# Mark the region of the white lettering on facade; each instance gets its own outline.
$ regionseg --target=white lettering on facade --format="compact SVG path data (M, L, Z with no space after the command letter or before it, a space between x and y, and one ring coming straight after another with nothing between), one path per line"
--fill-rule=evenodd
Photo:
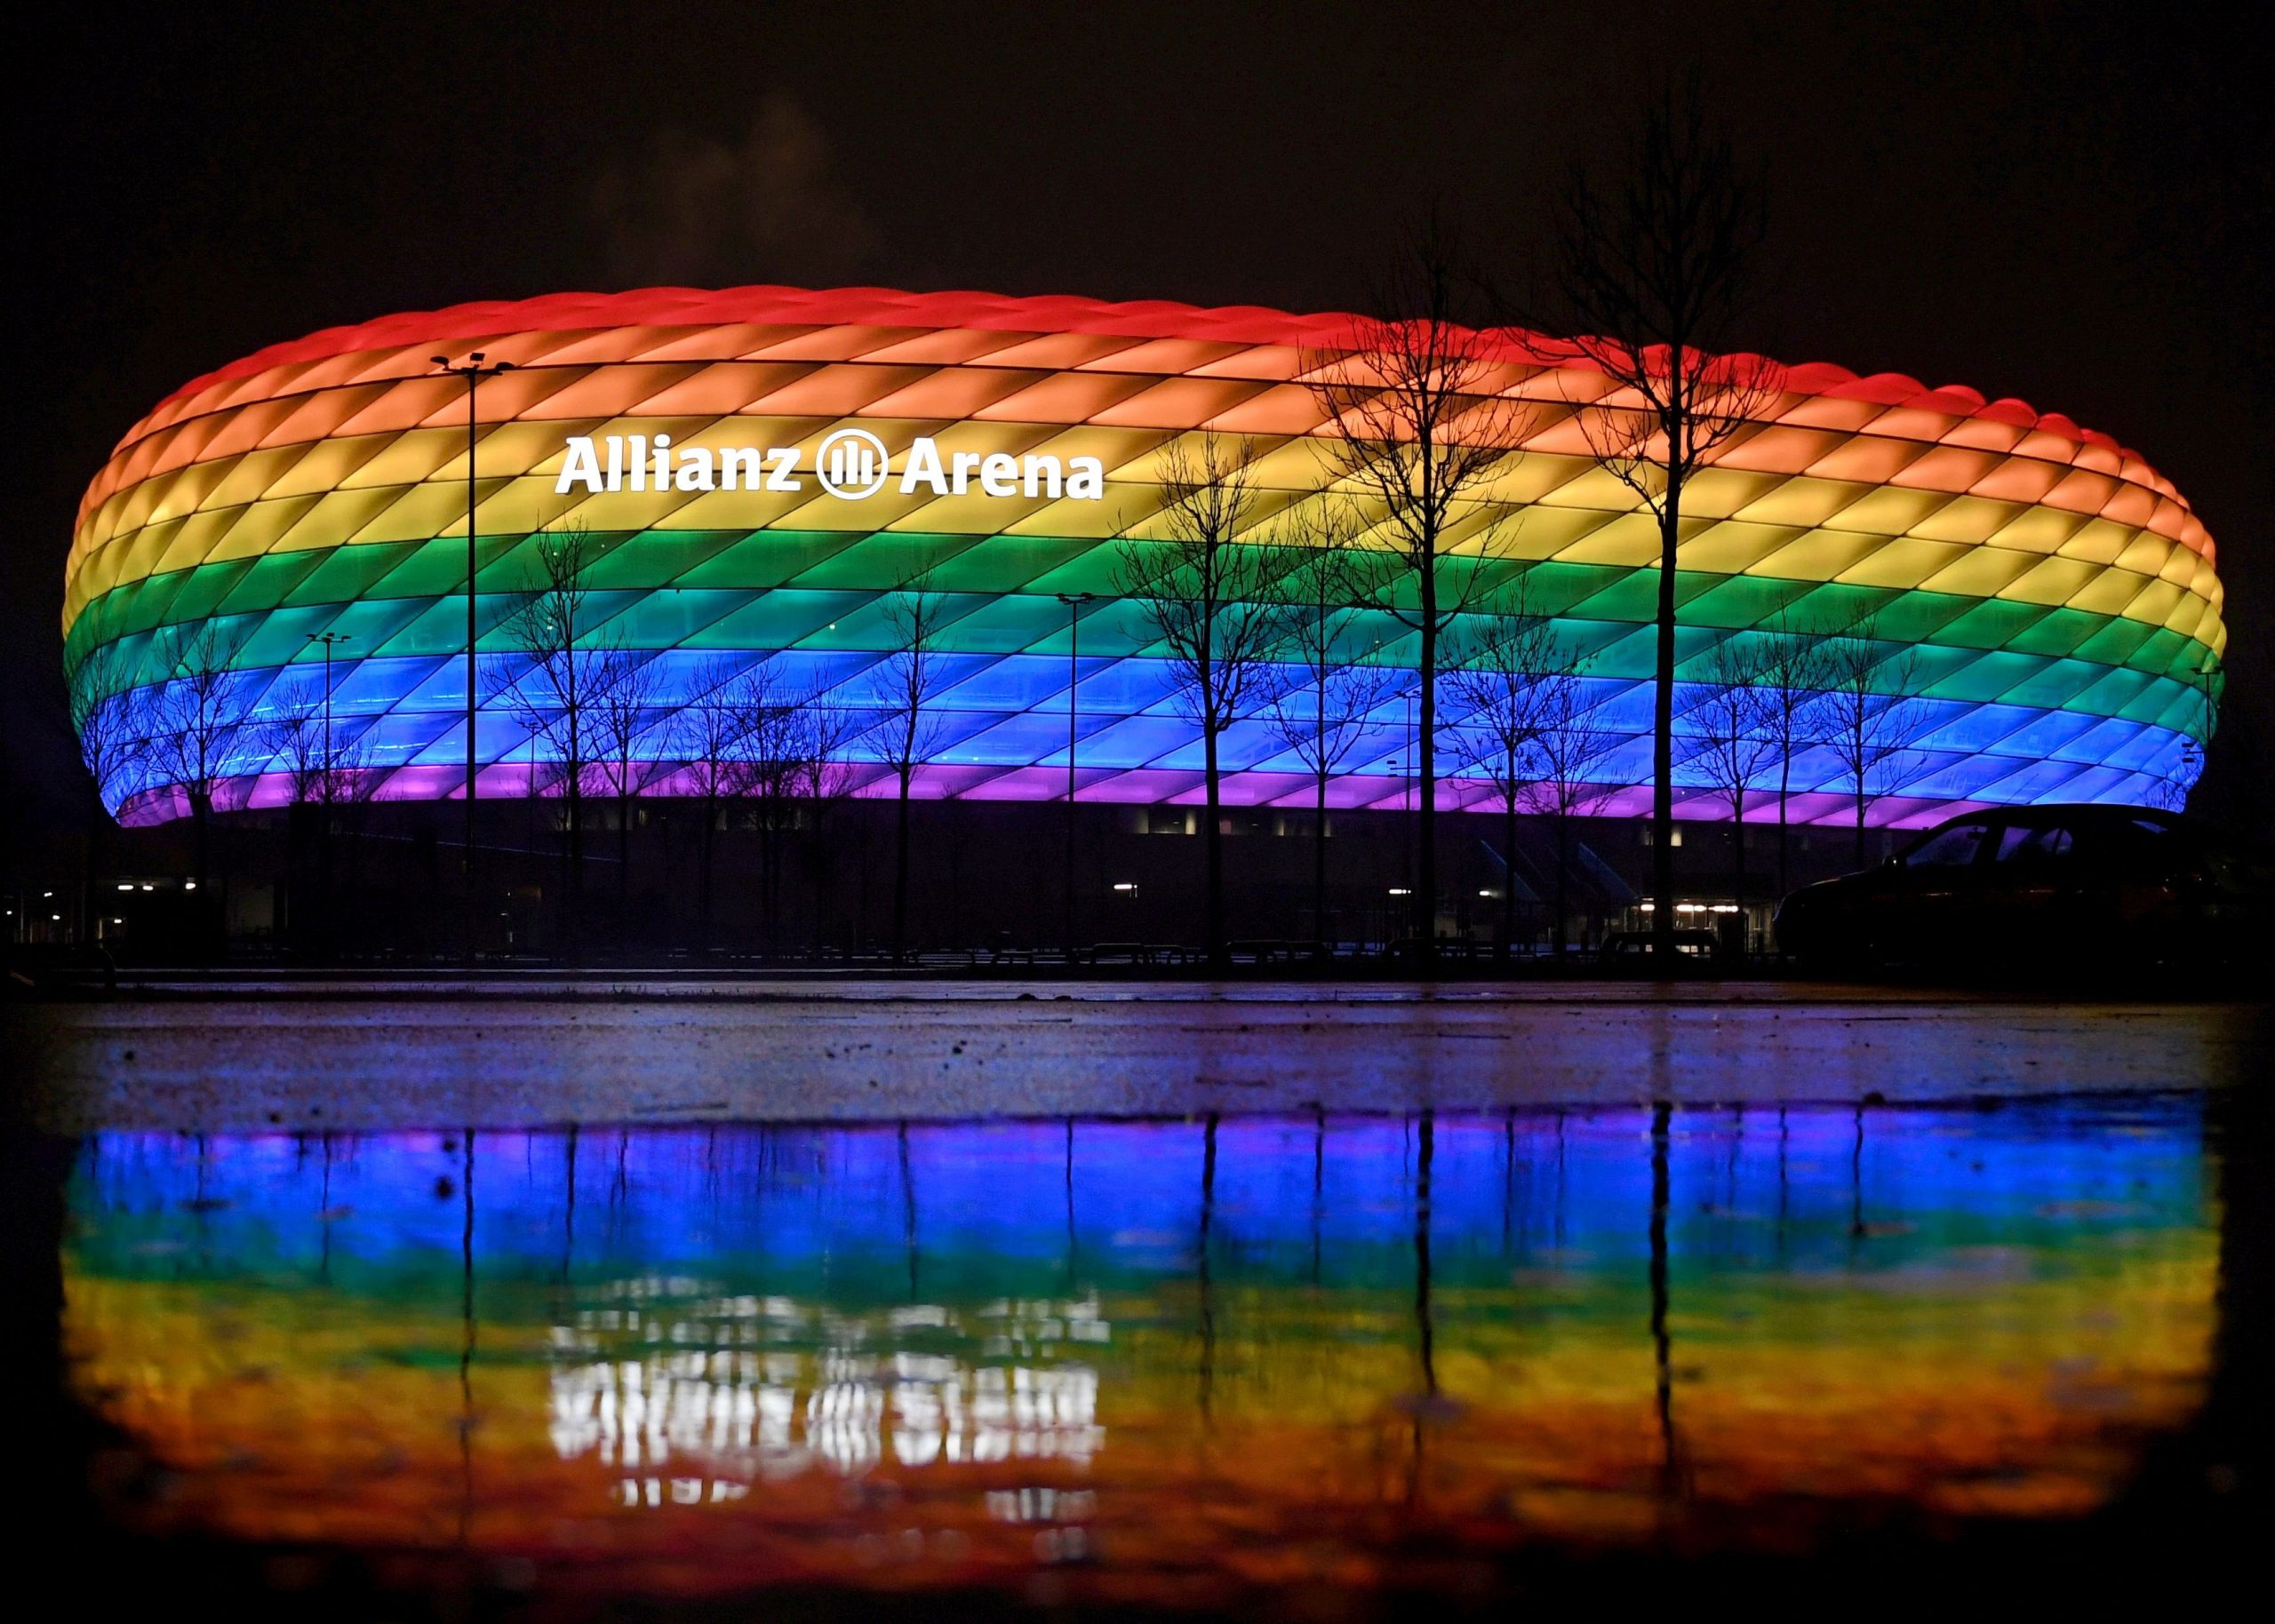
M918 436L911 442L895 478L891 454L866 430L840 430L823 443L820 463L811 470L825 493L854 501L893 489L900 495L962 496L976 490L991 498L1104 499L1104 463L1097 457L958 451L944 456L933 436ZM646 435L568 435L555 494L737 490L794 493L804 491L802 450L794 447L677 447L667 434Z

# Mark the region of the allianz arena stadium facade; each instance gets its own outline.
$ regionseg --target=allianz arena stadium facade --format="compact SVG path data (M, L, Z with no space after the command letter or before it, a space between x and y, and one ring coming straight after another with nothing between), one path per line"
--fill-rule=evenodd
M914 793L1039 800L1066 792L1071 594L1098 594L1081 613L1074 768L1083 800L1197 801L1202 749L1138 606L1115 597L1117 542L1159 509L1165 448L1212 433L1251 446L1270 513L1330 490L1321 394L1305 377L1354 341L1353 318L1066 299L758 288L549 297L389 317L274 346L184 386L131 429L84 495L67 569L66 664L80 682L100 666L127 712L163 718L191 640L221 651L236 722L215 740L214 806L254 808L291 800L296 779L264 721L329 678L327 724L353 743L359 790L389 800L459 798L466 784L467 386L433 357L512 362L475 395L480 796L548 792L544 731L508 698L521 654L507 627L532 589L538 537L573 525L592 537L590 636L645 661L643 793L686 792L685 713L707 686L762 662L850 714L873 706L894 634L883 601L919 575L943 600L936 718ZM1684 684L1705 681L1714 644L1776 626L1871 633L1917 715L1867 810L1873 824L1920 824L1976 805L2088 800L2171 804L2186 791L2214 712L2223 633L2213 543L2182 497L2135 452L2016 401L1800 364L1686 490L1679 585ZM1583 673L1602 814L1648 810L1656 521L1591 455L1581 414L1610 388L1589 366L1513 331L1487 335L1492 389L1524 399L1523 431L1473 515ZM1409 706L1394 690L1329 788L1335 808L1409 805ZM1251 719L1223 739L1228 803L1310 805L1313 779L1271 728ZM158 823L188 809L172 751L143 750L103 786L124 822ZM1815 740L1792 755L1790 816L1846 824L1858 798L1834 752ZM1374 664L1416 665L1411 629L1376 609L1351 641ZM882 753L856 728L845 750L856 791L892 792ZM1680 814L1727 817L1728 805L1687 768L1677 769ZM1449 753L1442 806L1498 805L1490 786L1461 778Z

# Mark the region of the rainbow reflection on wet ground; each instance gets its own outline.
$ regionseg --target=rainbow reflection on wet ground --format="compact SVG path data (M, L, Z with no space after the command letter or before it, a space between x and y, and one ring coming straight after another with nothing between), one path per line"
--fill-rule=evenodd
M1292 1586L1425 1588L1522 1549L1785 1550L1873 1521L2068 1517L2101 1507L2201 1401L2211 1357L2220 1239L2202 1099L2161 1095L1935 1107L1653 1108L1493 1112L242 1135L101 1132L84 1140L69 1189L64 1333L77 1396L165 1467L168 1486L135 1514L152 1528L394 1555L473 1554L587 1594L714 1594L772 1585L986 1591L1211 1606Z

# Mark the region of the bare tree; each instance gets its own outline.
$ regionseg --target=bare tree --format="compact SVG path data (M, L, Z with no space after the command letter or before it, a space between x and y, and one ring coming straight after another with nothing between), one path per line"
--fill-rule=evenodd
M336 923L334 844L340 809L361 805L371 791L370 761L373 742L368 730L339 726L323 680L309 673L270 705L271 718L261 728L261 748L285 773L293 819L296 868L305 860L299 854L303 837L312 832L317 846L315 892L318 947L329 951ZM296 899L294 916L296 935L302 929Z
M334 921L357 927L362 916L347 904L359 893L363 876L371 806L386 776L379 765L383 734L375 720L353 731L344 728L335 713L331 739L325 752L331 764L320 779L321 887ZM335 927L330 934L336 943L339 933Z
M2194 752L2183 744L2182 756L2173 766L2157 774L2145 804L2176 814L2186 812L2192 783L2189 773L2201 761L2200 746Z
M1260 712L1269 700L1283 620L1277 591L1281 578L1305 561L1294 548L1263 543L1251 535L1260 493L1253 479L1253 445L1209 434L1195 447L1173 441L1163 454L1161 480L1164 505L1142 536L1127 536L1118 544L1115 590L1132 603L1163 653L1177 686L1177 708L1200 729L1203 752L1207 952L1212 966L1226 962L1221 816L1222 738L1231 726Z
M115 816L149 749L147 729L140 724L135 671L116 642L96 643L65 670L68 714L80 758L92 790L88 809L83 914L92 931L100 916L100 886L108 841Z
M1527 793L1529 809L1552 818L1556 843L1555 911L1551 939L1560 963L1568 945L1571 822L1597 809L1608 792L1600 778L1604 757L1619 743L1620 735L1596 723L1585 685L1586 661L1560 649L1553 665L1538 675L1535 702L1537 729L1532 749L1538 770Z
M1744 814L1747 796L1765 781L1776 760L1776 746L1770 700L1763 687L1767 650L1743 631L1726 637L1708 652L1687 714L1692 744L1687 762L1731 810L1734 900L1742 911L1744 905Z
M98 808L108 816L125 793L133 770L148 752L149 742L139 726L133 698L137 691L134 667L116 642L97 644L66 671L70 720L84 767L94 789Z
M849 750L862 730L862 716L858 710L831 697L826 689L818 687L807 689L797 701L790 735L792 755L791 792L813 802L826 804L844 800L854 786L858 774Z
M1728 140L1710 133L1695 80L1683 89L1665 88L1648 103L1619 173L1607 181L1576 170L1559 197L1557 283L1565 313L1580 336L1561 342L1567 355L1602 375L1602 394L1578 402L1577 424L1596 459L1644 503L1659 531L1654 741L1654 950L1662 959L1671 953L1673 915L1672 795L1678 555L1686 487L1763 409L1779 387L1781 370L1755 357L1712 353L1749 306L1766 220L1760 184L1737 160ZM1574 390L1589 384L1585 370L1559 372Z
M314 806L323 800L327 773L326 709L320 682L304 679L294 681L290 689L270 700L270 716L259 728L261 750L285 775L289 804L297 808Z
M842 797L850 786L852 770L844 755L857 730L855 714L816 689L794 683L772 657L747 665L722 655L706 662L696 673L693 695L671 723L669 749L682 763L677 776L700 808L699 875L701 946L707 954L713 945L716 837L731 805L751 801L760 840L760 885L763 936L770 947L778 934L783 846L798 819L799 804Z
M2181 744L2169 767L2158 774L2155 786L2150 792L2161 808L2177 813L2187 811L2195 787L2203 781L2211 765L2214 741L2218 733L2220 702L2225 687L2220 656L2208 650L2200 650L2197 662L2186 672L2199 704L2196 729L2193 734L2183 729ZM2256 775L2223 773L2215 783L2254 783ZM2228 760L2234 740L2222 739L2222 760ZM2208 810L2199 802L2199 812Z
M1921 679L1918 651L1908 645L1891 654L1880 641L1874 619L1869 617L1822 646L1828 683L1814 709L1811 728L1822 734L1854 792L1855 864L1864 867L1864 833L1869 801L1887 792L1888 781L1899 771L1928 720L1917 702Z
M1503 812L1505 882L1503 888L1500 952L1505 958L1513 951L1515 936L1517 875L1516 851L1519 816L1537 777L1545 690L1542 678L1554 665L1558 640L1551 620L1531 609L1526 576L1520 573L1487 629L1473 641L1465 658L1447 673L1449 693L1462 718L1457 744L1465 764L1490 781Z
M1756 686L1763 703L1762 722L1774 749L1776 767L1777 845L1776 893L1781 899L1789 890L1789 808L1793 759L1809 744L1808 726L1812 708L1817 705L1829 679L1821 640L1788 625L1782 615L1768 631L1760 634Z
M1419 233L1377 301L1382 314L1358 320L1345 344L1307 359L1306 380L1324 415L1320 443L1331 474L1366 508L1392 563L1373 598L1417 634L1419 649L1419 817L1414 933L1429 953L1437 908L1436 795L1437 685L1440 641L1481 590L1482 573L1459 553L1485 552L1507 509L1489 498L1534 417L1530 404L1505 392L1514 378L1490 338L1457 319L1465 283L1450 236L1434 219Z
M821 799L842 795L850 785L850 770L842 755L855 729L845 708L828 702L819 690L795 683L772 657L747 668L722 690L722 702L729 710L726 730L731 744L728 778L733 794L752 800L760 845L762 936L770 951L779 945L784 861L789 839L802 820L802 801L810 810Z
M581 950L580 906L583 875L583 808L586 794L595 786L603 742L595 711L605 689L605 652L593 642L588 573L604 550L586 527L572 524L535 537L536 578L533 589L506 625L507 639L526 661L506 691L510 708L554 770L554 792L563 800L563 910L571 954Z
M643 758L640 745L652 736L656 724L654 713L661 689L662 669L654 655L611 642L601 649L591 709L595 743L606 785L615 800L617 834L616 912L619 936L629 928L629 887L632 824L636 797L653 768L653 760Z
M149 704L147 759L155 782L172 787L183 796L193 822L196 886L209 900L201 906L211 919L220 917L212 898L212 816L231 793L231 775L243 767L240 753L250 744L256 687L231 665L243 641L242 633L209 620L193 630L185 626L166 627L156 639L154 665L166 674Z
M367 792L363 782L369 776L373 744L367 728L360 729L335 716L318 681L299 681L271 707L273 717L261 730L261 745L285 773L291 804L330 808L360 800Z
M741 733L744 765L758 839L761 941L770 953L780 947L782 884L786 844L798 819L794 800L802 765L795 705L797 697L765 675L768 668L761 666L740 689L746 711Z
M832 838L833 815L852 790L858 776L851 753L866 721L863 712L833 697L825 686L808 688L798 698L786 728L787 790L797 802L790 809L789 827L803 826L807 836L804 845L815 905L814 922L818 930L839 843ZM857 938L866 912L856 915Z
M892 951L897 964L906 959L909 869L910 794L914 770L936 748L946 721L934 706L947 677L935 647L948 601L926 585L926 577L921 573L886 598L882 612L896 642L878 674L884 720L876 728L883 756L893 770L897 789Z
M758 708L744 691L746 673L733 657L719 656L706 661L696 673L693 696L670 723L670 750L683 763L679 774L701 811L698 848L698 950L706 956L713 948L715 840L723 814L735 797L746 792L749 780L745 732Z
M1347 643L1363 597L1374 590L1377 575L1359 548L1357 518L1343 505L1292 513L1282 524L1281 539L1304 561L1280 581L1284 638L1279 653L1284 680L1273 683L1266 712L1273 731L1312 775L1313 792L1313 918L1315 946L1323 951L1327 943L1327 796L1329 781L1365 740L1373 713L1399 692L1402 671L1356 659Z

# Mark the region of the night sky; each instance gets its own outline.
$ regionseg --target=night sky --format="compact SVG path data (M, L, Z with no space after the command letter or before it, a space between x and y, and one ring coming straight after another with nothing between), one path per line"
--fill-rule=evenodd
M1610 155L1648 78L1696 67L1719 118L1770 175L1772 260L1749 348L2012 394L2115 435L2173 480L2216 537L2229 599L2231 702L2214 764L2231 808L2267 774L2275 394L2269 38L2226 7L1624 5L906 7L730 5L314 7L233 23L229 7L72 11L20 80L16 251L28 270L17 322L10 541L0 552L0 727L42 820L76 805L60 680L61 571L77 496L122 432L174 386L253 349L324 326L464 300L655 284L844 283L1337 308L1355 304L1406 224L1434 203L1464 220L1485 260L1517 284L1545 241L1548 194L1570 164Z

